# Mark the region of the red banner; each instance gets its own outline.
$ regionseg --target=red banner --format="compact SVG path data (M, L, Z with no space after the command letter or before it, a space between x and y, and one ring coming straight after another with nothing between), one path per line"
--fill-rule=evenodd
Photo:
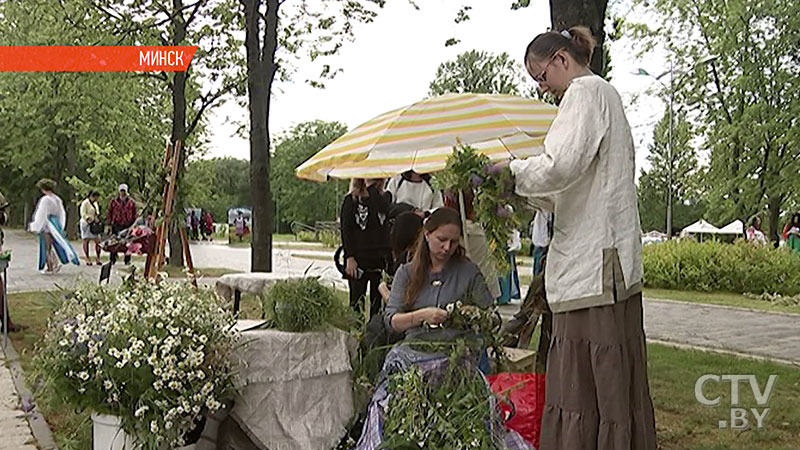
M0 71L186 71L197 48L193 46L0 46Z

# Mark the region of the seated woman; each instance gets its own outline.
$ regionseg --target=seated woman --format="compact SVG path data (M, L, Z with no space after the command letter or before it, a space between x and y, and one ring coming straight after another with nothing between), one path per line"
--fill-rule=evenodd
M460 301L484 308L490 307L493 300L480 269L465 256L465 250L461 243L462 228L458 212L449 208L438 208L425 222L422 235L411 263L402 266L398 269L393 282L389 301L384 316L386 325L398 332L406 332L406 338L425 338L431 331L422 325L438 326L447 319L446 305ZM436 333L437 338L452 338L455 333L448 333L449 329Z
M406 334L405 341L393 347L387 355L374 393L368 407L361 435L355 450L375 450L382 447L385 432L386 408L392 398L389 388L389 380L395 373L404 373L414 367L418 368L428 382L441 377L451 362L448 353L433 353L416 349L411 343L425 340L452 341L465 335L468 331L438 327L444 323L448 317L447 306L459 301L482 308L490 307L493 300L480 269L465 256L465 250L460 243L462 230L459 214L451 208L440 208L431 214L425 223L412 262L402 266L397 270L384 316L386 327ZM489 431L503 446L498 448L518 450L532 450L531 446L516 433L501 427L490 427ZM494 398L487 386L486 420L493 422L500 420L498 411L492 406ZM473 365L474 376L482 376Z

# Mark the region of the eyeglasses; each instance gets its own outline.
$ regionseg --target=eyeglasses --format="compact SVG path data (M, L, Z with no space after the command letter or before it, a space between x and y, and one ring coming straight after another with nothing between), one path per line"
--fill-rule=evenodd
M533 79L537 82L540 83L545 82L547 81L546 72L549 66L553 61L556 55L555 54L551 56L551 57L547 64L546 64L541 72L537 75L533 75Z

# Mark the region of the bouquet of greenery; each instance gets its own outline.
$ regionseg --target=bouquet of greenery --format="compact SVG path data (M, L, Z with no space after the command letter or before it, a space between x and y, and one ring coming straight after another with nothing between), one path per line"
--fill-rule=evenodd
M471 449L492 450L501 448L498 432L503 426L492 391L480 372L473 366L464 361L465 348L462 343L453 350L442 375L433 370L425 373L416 365L405 371L395 373L389 376L388 391L390 396L383 425L384 440L381 448L392 449Z
M456 195L460 192L474 191L473 206L476 220L483 228L495 265L502 273L509 269L507 255L507 243L512 231L521 225L516 214L523 205L522 198L514 193L515 183L513 175L507 167L501 168L492 164L488 156L476 152L474 148L464 145L455 148L452 154L448 157L445 169L435 175L436 186L442 190Z
M143 281L112 289L88 285L82 287L64 300L51 320L34 361L45 394L74 408L118 416L126 433L134 437L138 448L149 450L180 447L202 413L223 408L222 401L232 393L233 372L229 357L239 337L233 329L234 320L231 314L222 309L219 297L211 290L194 288L190 283L159 283Z
M270 326L281 331L292 332L301 332L316 331L332 326L349 332L360 325L358 316L336 296L336 291L333 287L322 284L319 277L307 277L277 281L268 289L262 299L262 315L270 320Z

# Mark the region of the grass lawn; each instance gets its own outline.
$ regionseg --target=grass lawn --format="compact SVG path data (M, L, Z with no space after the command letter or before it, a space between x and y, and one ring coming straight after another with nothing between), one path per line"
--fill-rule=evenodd
M747 297L741 294L720 292L704 292L673 290L665 289L645 288L643 294L645 298L675 300L696 303L718 305L776 312L784 312L800 314L800 305L782 305ZM521 286L526 286L530 285L532 277L529 273L520 272L520 282Z
M795 449L800 448L800 401L800 369L761 361L753 361L724 355L679 349L664 345L650 344L648 348L651 391L655 404L659 447L666 450L781 449ZM714 407L703 406L695 400L694 388L696 380L703 374L755 374L761 389L771 373L778 376L773 393L768 405L771 409L765 420L763 429L756 429L753 424L750 429L737 431L718 429L719 420L730 420L729 384L706 383L704 391L707 398L722 396L721 405ZM10 308L15 321L30 326L25 332L9 334L14 346L20 354L23 369L29 374L34 347L45 330L46 321L56 304L53 294L36 292L10 295ZM63 407L51 407L40 400L37 403L54 431L57 443L62 450L91 448L91 424L86 413L79 413ZM260 302L257 296L242 295L242 317L260 318ZM746 384L741 384L740 394L743 408L756 407L753 395ZM338 296L346 303L347 292L338 292Z
M324 261L332 261L333 259L332 255L326 255L311 253L296 252L292 252L291 255L292 257L304 259Z
M686 291L663 289L645 288L643 295L648 298L676 300L681 301L745 308L768 311L798 313L800 314L800 305L781 305L747 297L741 294L720 292L704 292Z

